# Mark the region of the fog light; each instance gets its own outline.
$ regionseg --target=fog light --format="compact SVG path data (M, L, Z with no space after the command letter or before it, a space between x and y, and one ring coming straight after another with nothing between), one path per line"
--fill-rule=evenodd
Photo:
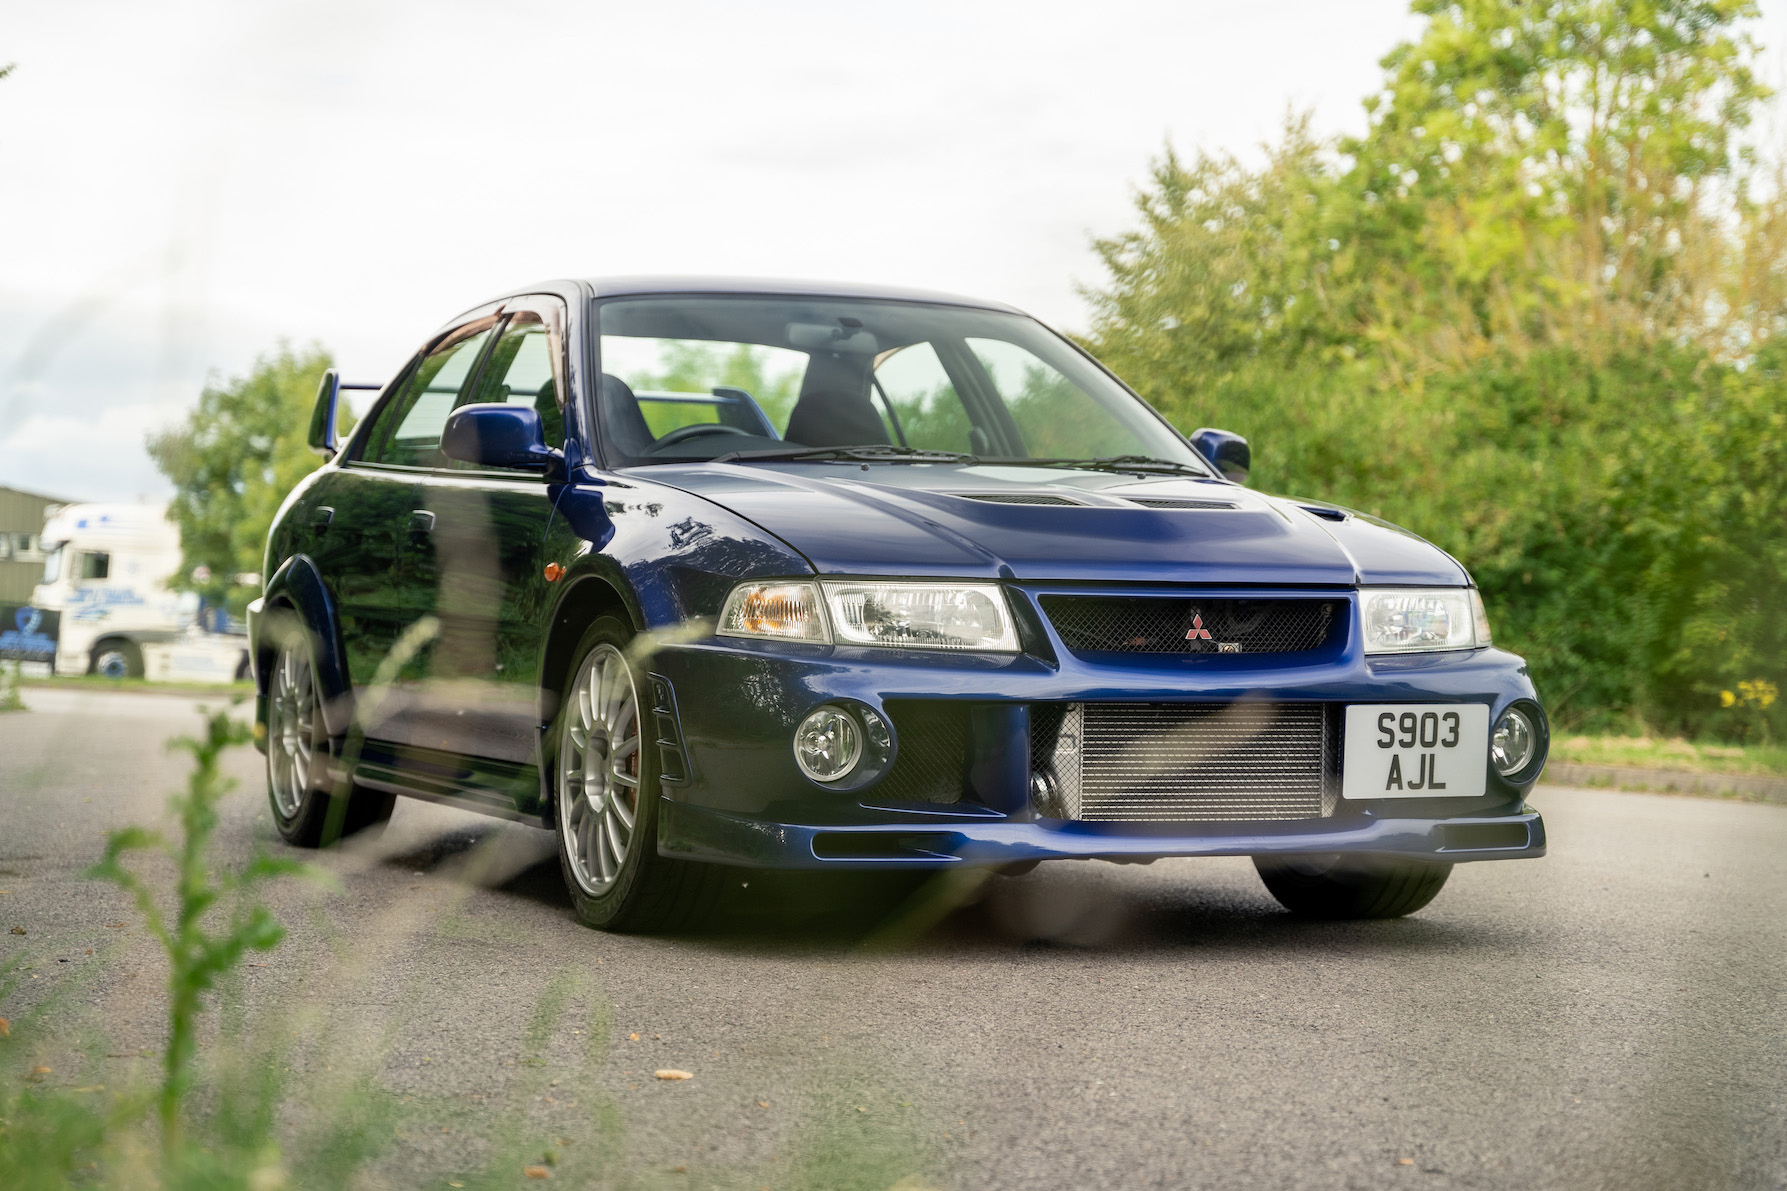
M1498 773L1505 777L1512 777L1527 768L1533 759L1538 745L1538 732L1529 714L1517 707L1509 707L1496 723L1491 740L1491 760Z
M864 753L864 729L855 716L843 708L826 704L804 719L797 728L794 737L794 755L801 770L813 780L824 783L836 782L849 775Z

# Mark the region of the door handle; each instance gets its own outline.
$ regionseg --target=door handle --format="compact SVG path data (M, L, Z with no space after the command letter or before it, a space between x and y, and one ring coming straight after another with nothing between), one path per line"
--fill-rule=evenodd
M325 533L331 525L335 514L335 508L326 506L321 506L314 511L310 521L311 528L318 533Z
M414 510L410 515L408 527L410 535L425 535L433 532L435 525L435 515L432 511L424 510Z

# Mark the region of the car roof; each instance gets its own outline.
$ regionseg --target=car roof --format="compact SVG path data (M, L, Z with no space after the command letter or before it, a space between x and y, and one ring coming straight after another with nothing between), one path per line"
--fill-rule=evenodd
M672 294L718 294L837 297L858 299L929 302L1013 313L1023 313L1006 304L942 292L881 285L830 281L689 275L638 275L586 279L582 282L596 298Z

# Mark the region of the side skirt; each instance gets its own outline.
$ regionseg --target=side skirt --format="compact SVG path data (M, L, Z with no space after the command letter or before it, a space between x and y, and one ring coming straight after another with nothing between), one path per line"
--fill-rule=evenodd
M448 805L506 819L539 824L540 782L536 766L474 757L389 742L367 740L354 770L353 781L369 788Z

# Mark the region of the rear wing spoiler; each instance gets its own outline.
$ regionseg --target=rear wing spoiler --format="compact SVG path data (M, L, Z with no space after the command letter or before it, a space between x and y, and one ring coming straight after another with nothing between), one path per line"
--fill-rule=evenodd
M326 459L334 457L339 448L338 421L340 394L343 390L378 390L384 387L378 384L342 382L338 370L331 368L324 372L320 385L308 432L308 445L316 453Z

